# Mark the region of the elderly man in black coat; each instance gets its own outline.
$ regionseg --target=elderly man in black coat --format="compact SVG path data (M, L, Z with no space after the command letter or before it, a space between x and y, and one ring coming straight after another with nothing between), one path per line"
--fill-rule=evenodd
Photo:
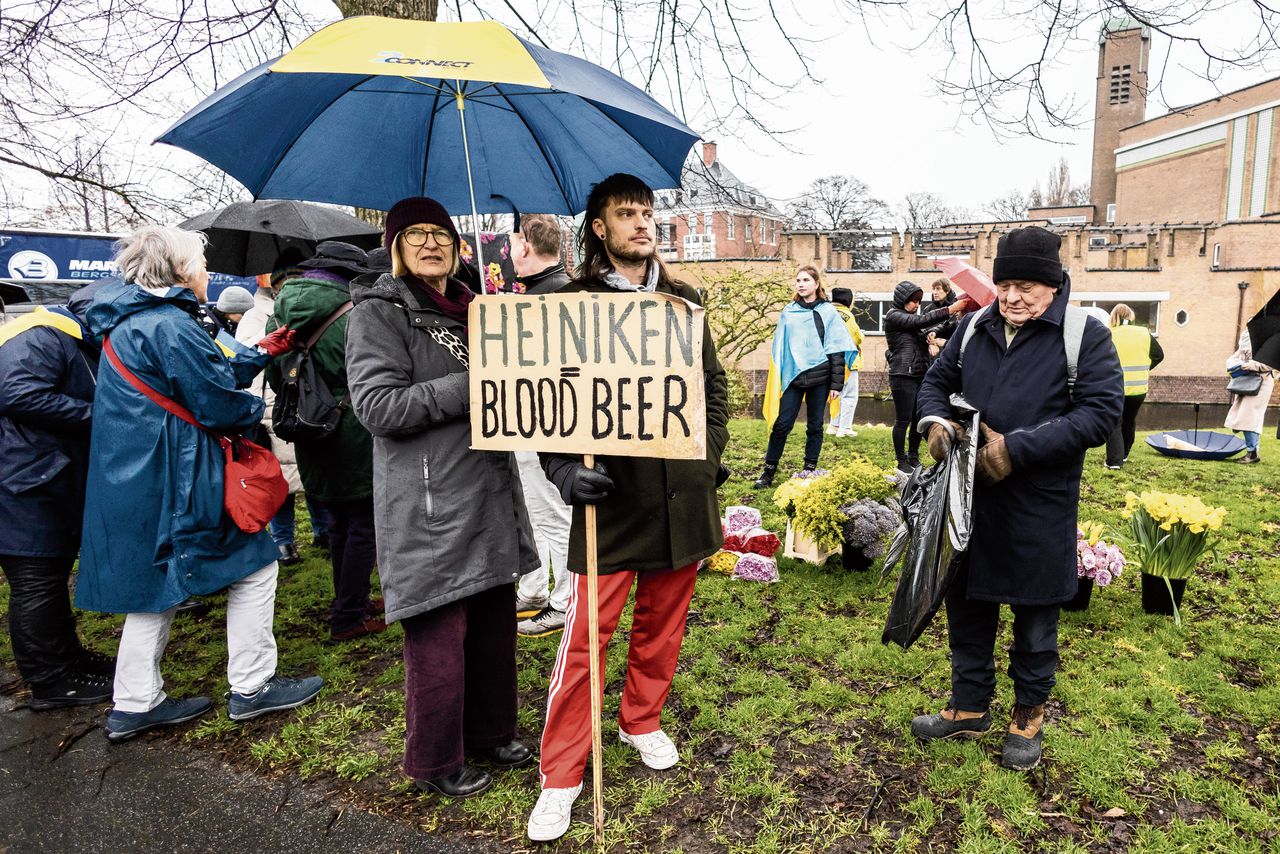
M1058 662L1057 629L1060 605L1071 599L1077 587L1075 546L1081 473L1086 448L1102 445L1120 418L1124 400L1121 368L1107 328L1068 305L1070 284L1059 257L1060 237L1046 230L1028 226L1001 236L993 269L999 302L964 319L926 376L918 398L921 431L927 435L931 456L944 459L960 426L953 422L950 395L960 393L981 413L982 441L978 455L971 544L946 599L952 666L952 696L946 711L913 719L912 732L922 740L953 737L978 738L991 727L990 705L995 688L994 650L1001 602L1010 605L1014 616L1009 672L1015 687L1015 702L1003 752L1004 766L1027 771L1040 762L1045 702L1053 686ZM1069 380L1070 351L1077 350L1075 383Z

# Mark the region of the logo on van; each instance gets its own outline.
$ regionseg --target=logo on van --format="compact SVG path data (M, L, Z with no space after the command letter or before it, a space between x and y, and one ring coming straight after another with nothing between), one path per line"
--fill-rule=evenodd
M54 280L58 278L58 268L54 261L46 254L32 250L21 250L9 258L7 266L10 278L44 280Z

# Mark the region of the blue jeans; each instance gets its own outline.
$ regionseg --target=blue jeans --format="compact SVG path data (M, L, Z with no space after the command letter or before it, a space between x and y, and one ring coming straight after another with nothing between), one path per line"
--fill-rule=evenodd
M828 384L806 388L800 387L793 383L782 394L778 413L769 439L765 457L766 464L777 465L790 432L799 413L802 401L806 404L806 437L804 459L806 463L816 463L822 448L823 438L824 412L830 388Z
M1251 431L1241 431L1243 435L1244 440L1247 451L1255 452L1258 450L1260 441L1260 433Z
M296 521L295 517L296 503L295 494L290 494L280 509L270 522L269 527L273 541L277 546L294 543L295 539ZM305 501L311 523L314 540L323 540L328 536L329 520L328 512L307 497Z

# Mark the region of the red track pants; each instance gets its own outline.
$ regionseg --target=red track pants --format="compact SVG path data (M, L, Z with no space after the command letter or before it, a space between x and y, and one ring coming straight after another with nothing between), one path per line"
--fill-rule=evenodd
M598 577L600 671L603 683L607 647L635 581L636 599L619 720L620 729L634 736L659 730L661 709L669 693L678 658L698 567L694 564L679 569L612 573ZM569 788L581 782L591 749L587 587L587 576L574 573L566 624L552 674L549 690L547 716L541 744L541 782L543 788Z

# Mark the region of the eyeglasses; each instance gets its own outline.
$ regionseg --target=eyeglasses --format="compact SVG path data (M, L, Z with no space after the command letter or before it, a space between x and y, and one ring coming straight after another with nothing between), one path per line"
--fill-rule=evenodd
M406 244L415 247L426 245L428 235L432 238L435 245L441 247L454 245L454 238L450 233L442 229L425 230L420 228L409 228L401 233L401 237Z

